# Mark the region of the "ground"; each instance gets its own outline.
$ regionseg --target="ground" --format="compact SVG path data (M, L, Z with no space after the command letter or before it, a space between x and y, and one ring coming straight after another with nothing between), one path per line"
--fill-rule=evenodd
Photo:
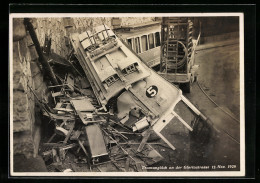
M231 40L213 43L209 43L204 45L198 46L198 50L195 58L196 60L196 64L200 64L199 71L199 83L205 88L212 99L222 107L226 107L239 119L240 102L239 95L239 89L240 85L239 78L239 43L237 39L233 39ZM212 46L220 46L222 47L211 48ZM197 95L193 91L193 95ZM222 46L220 45L228 45L226 46Z
M237 38L232 40L210 43L199 46L195 59L196 59L196 63L200 65L199 72L198 83L194 83L191 93L186 95L206 116L210 118L210 122L214 125L213 131L217 132L210 135L210 141L205 148L205 161L208 162L225 165L231 164L235 164L237 168L239 167L240 155L239 157L240 127L239 117L240 115L240 93L239 86L240 88L239 76L239 46ZM199 85L219 106L218 107L210 101L208 99L201 91ZM223 112L221 109L225 110L239 121L236 121L232 118Z

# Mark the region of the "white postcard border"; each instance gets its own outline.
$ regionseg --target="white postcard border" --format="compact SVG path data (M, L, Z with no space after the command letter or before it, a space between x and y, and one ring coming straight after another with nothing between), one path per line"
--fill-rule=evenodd
M240 177L245 176L245 106L244 99L245 101L244 90L244 13L10 13L9 20L9 69L10 105L10 150L10 170L10 176L59 176L81 176L92 177L96 176L101 177L106 176L110 177L115 176L119 177L124 176L131 177L135 176L140 177L204 177ZM240 171L202 171L168 172L65 172L67 173L61 172L58 173L54 172L14 172L13 169L13 113L13 89L12 91L13 85L13 35L13 18L22 18L26 17L35 18L42 18L44 17L49 18L72 17L165 17L163 16L174 17L209 17L232 16L239 16L240 51L240 88Z

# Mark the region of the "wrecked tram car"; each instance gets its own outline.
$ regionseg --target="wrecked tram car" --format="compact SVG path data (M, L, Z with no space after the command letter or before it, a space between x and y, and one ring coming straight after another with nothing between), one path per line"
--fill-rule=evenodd
M81 33L73 33L70 37L76 56L80 63L90 83L94 93L101 107L100 110L109 111L113 110L120 122L136 131L148 131L152 130L168 144L172 149L176 149L171 143L161 132L167 124L173 121L182 123L188 130L192 131L192 121L194 122L199 118L206 120L205 116L188 100L182 95L182 91L159 75L145 64L138 55L128 48L114 33L107 25L102 25L93 28L93 31L88 31ZM185 120L185 116L181 116L180 110L188 110L194 115L194 119L189 121ZM182 106L182 109L176 110L176 106Z

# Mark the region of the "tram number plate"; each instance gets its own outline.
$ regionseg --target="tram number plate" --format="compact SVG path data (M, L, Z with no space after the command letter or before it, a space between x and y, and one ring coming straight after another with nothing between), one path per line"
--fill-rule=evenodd
M156 96L158 92L158 88L154 85L150 86L146 91L146 96L149 98L155 97Z

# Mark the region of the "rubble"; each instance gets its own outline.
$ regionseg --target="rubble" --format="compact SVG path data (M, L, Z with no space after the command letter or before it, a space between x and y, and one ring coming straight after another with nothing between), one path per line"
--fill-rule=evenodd
M93 34L89 31L71 36L71 42L72 51L67 59L58 57L50 52L51 41L48 37L42 52L38 49L42 56L42 63L50 76L51 82L48 87L51 93L52 101L46 102L41 101L37 98L42 110L43 115L54 125L53 134L42 145L40 151L45 161L49 171L65 172L70 171L124 171L148 171L143 167L148 167L165 159L152 145L162 146L161 151L165 151L165 148L176 149L161 133L163 128L174 119L184 125L188 130L192 131L191 121L186 122L173 110L178 102L182 101L194 111L200 118L204 117L186 98L181 95L181 91L166 81L141 62L116 36L107 26L103 25L96 28L97 33ZM149 143L152 134L157 136L158 142ZM158 86L154 85L158 79ZM168 86L168 91L163 89ZM164 140L162 144L159 139ZM94 67L85 66L88 64ZM76 43L78 38L80 42ZM29 20L26 21L30 25Z
M140 133L141 128L137 127L134 131L118 121L113 120L115 117L113 113L109 112L101 111L92 104L93 100L87 96L73 90L73 83L70 88L65 83L57 86L49 86L49 89L59 88L59 92L58 90L52 92L52 96L55 103L53 110L55 113L45 110L42 111L44 115L55 123L55 133L49 138L47 142L42 144L41 149L41 154L46 162L52 161L47 165L49 171L58 171L67 172L78 171L77 168L67 165L68 156L74 156L73 164L84 164L87 168L88 171L129 171L147 171L141 167L144 166L149 166L162 160L164 158L147 142L150 132ZM162 143L153 143L159 145Z

